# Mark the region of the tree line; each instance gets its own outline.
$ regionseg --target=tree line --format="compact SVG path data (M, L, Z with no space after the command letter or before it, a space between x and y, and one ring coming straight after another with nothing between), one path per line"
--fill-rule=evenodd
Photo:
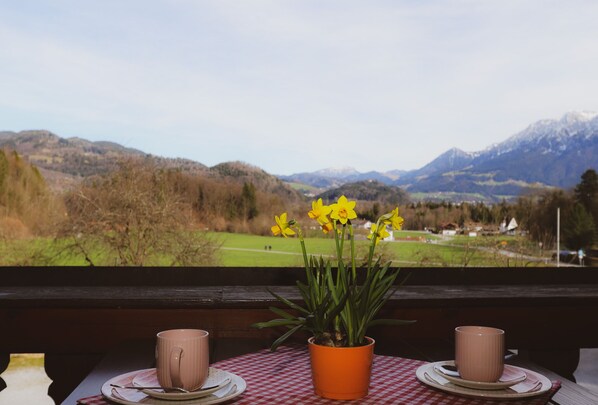
M557 237L557 210L560 210L560 230L561 240L567 248L575 250L581 249L589 250L596 241L598 226L598 175L594 169L589 169L582 174L578 184L570 190L565 190L556 188L519 196L515 202L505 202L491 205L471 202L454 203L450 202L425 202L411 203L402 207L402 215L405 217L405 229L437 229L450 222L461 228L469 228L482 227L483 230L496 231L502 222L508 223L511 218L515 218L521 230L525 231L531 239L547 249L555 248ZM364 213L366 217L374 216L383 210L374 202Z
M218 263L218 242L209 231L224 231L269 235L273 216L288 211L290 219L306 216L308 202L288 193L256 186L248 176L206 176L160 165L158 160L150 158L125 159L111 172L86 178L74 188L60 195L51 192L39 170L15 152L0 149L0 241L41 236L55 238L57 244L53 256L75 255L91 265L198 265ZM554 247L557 233L556 214L558 207L561 213L561 239L569 249L590 248L595 241L598 224L598 174L591 168L581 176L580 182L571 190L553 189L521 196L514 202L502 202L498 204L438 202L409 202L400 205L400 213L405 219L404 228L409 230L438 229L448 224L471 229L497 230L500 223L515 218L531 239L549 249ZM376 218L381 213L393 208L387 200L359 201L358 214L361 219Z
M197 176L178 169L161 167L153 158L140 158L121 161L116 169L106 174L87 177L74 188L61 195L56 195L50 191L38 169L14 152L0 151L0 239L9 240L31 237L55 237L55 248L44 257L36 257L37 262L49 264L66 257L83 259L88 265L212 265L218 263L218 242L209 231L245 232L267 234L271 225L271 212L282 210L287 201L274 193L259 191L251 181L240 182L222 177Z

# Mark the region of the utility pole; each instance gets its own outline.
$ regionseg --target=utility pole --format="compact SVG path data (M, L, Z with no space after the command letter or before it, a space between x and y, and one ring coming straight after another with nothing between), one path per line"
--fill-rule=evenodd
M560 207L558 207L557 210L557 267L560 267Z

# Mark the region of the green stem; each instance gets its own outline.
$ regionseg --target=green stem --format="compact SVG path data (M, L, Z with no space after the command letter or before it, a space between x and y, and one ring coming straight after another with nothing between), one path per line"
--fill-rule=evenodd
M368 259L367 271L368 275L368 277L372 267L372 262L374 255L376 243L378 237L378 233L381 220L379 218L376 224L376 232L374 232L371 239L370 244Z
M296 227L302 251L304 262L305 269L308 273L310 272L310 268L307 253L303 236L301 228L297 225Z
M350 241L351 253L352 276L352 284L356 284L356 270L355 253L354 232L352 225L351 223L349 226Z
M346 225L343 225L341 234L340 243L340 249L338 253L338 259L341 260L343 256L344 246L345 237L346 233Z
M340 251L340 245L338 233L337 228L337 220L334 220L333 223L333 229L335 240L336 251L337 257L337 263L340 258L341 257L339 253Z

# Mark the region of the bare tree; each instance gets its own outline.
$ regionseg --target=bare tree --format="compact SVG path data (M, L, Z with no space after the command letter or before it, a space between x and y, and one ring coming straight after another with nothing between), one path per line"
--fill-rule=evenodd
M194 216L192 206L185 202L176 189L176 176L181 176L177 172L159 168L150 160L130 160L121 163L119 169L107 176L87 181L65 198L68 215L62 234L70 239L69 251L82 255L89 264L130 266L163 265L214 265L218 245L205 234L194 229Z

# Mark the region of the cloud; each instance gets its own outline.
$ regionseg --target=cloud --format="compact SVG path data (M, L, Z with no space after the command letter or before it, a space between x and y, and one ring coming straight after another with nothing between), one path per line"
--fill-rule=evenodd
M597 66L598 29L591 18L598 13L598 5L585 1L562 3L500 1L364 2L194 1L72 3L67 1L41 5L27 2L0 6L4 22L0 29L0 120L29 129L32 122L54 124L57 134L130 141L130 145L152 153L191 158L210 165L226 160L243 160L280 174L332 166L355 166L361 171L418 168L452 146L474 151L505 139L537 119L559 116L572 109L598 110L594 96L598 90Z

